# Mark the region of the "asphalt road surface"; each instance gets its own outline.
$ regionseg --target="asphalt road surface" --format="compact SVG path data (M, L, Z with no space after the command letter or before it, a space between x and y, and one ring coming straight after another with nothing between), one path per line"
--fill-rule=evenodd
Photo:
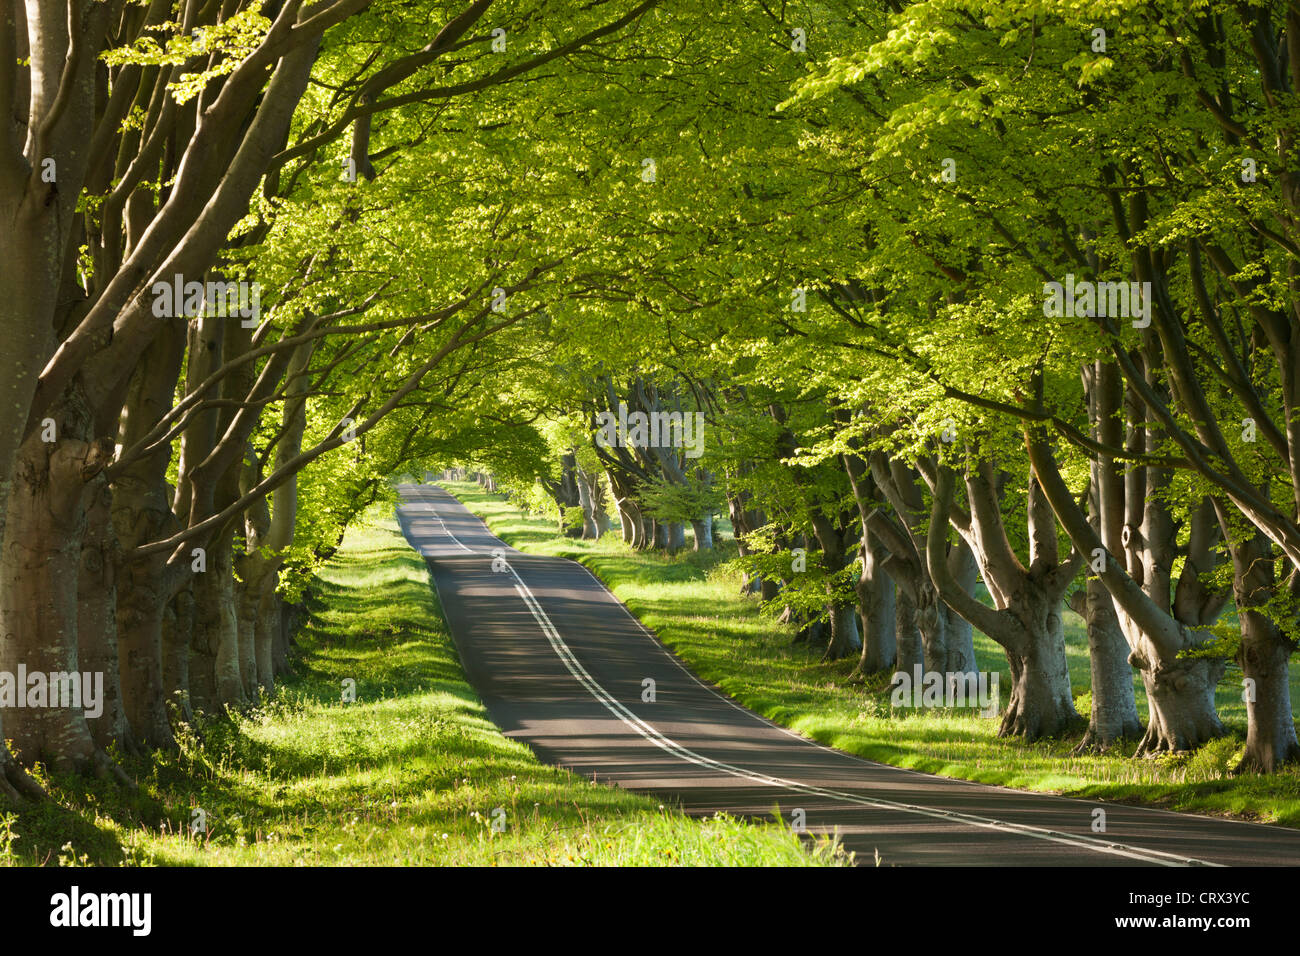
M1156 866L1291 865L1300 863L1300 830L1028 793L923 774L863 760L807 740L753 713L697 679L583 566L564 559L523 554L504 544L445 490L433 485L402 485L398 517L408 541L426 559L465 669L496 724L510 737L526 742L541 759L610 784L671 799L692 814L728 813L770 819L776 806L788 824L801 821L811 835L836 832L861 863L891 865ZM1093 832L1094 810L1105 810L1105 832ZM654 701L643 700L647 678L654 681Z

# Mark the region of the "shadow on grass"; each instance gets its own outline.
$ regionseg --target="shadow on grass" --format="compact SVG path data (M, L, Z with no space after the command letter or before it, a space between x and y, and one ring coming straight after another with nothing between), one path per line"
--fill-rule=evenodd
M1270 775L1230 775L1233 755L1245 738L1246 716L1237 675L1228 675L1216 691L1219 714L1230 736L1195 753L1134 760L1136 741L1124 742L1105 755L1072 753L1082 734L1031 743L997 736L1000 721L957 710L910 711L890 708L889 674L875 675L864 683L849 683L854 661L821 662L818 648L791 643L794 631L760 615L756 599L739 595L738 578L719 566L735 553L731 542L713 552L665 554L632 551L611 535L597 542L558 538L535 519L527 519L499 495L487 495L470 483L445 485L508 543L534 552L572 558L590 569L700 677L715 684L742 704L817 741L883 763L988 783L1300 826L1300 772L1292 768ZM1089 649L1084 624L1071 612L1066 615L1067 662L1074 696L1080 699L1090 687ZM1005 653L978 631L975 640L978 669L999 673L1004 702L1012 684ZM1133 682L1140 717L1147 719L1145 688L1135 670ZM1300 700L1300 673L1292 672L1292 700Z

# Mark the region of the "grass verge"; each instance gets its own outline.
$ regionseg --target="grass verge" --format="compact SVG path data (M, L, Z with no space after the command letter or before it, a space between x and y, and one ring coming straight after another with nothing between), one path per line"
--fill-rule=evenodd
M830 844L808 845L779 823L756 825L724 817L694 819L647 797L601 785L539 762L527 747L500 734L464 677L422 561L407 545L385 506L376 506L349 532L338 555L322 570L314 587L295 677L249 712L203 723L182 737L179 752L120 762L140 784L134 794L102 781L39 776L53 800L0 813L0 865L820 865L848 863L843 851ZM356 701L343 703L344 681L355 681Z
M1243 747L1247 721L1240 686L1226 679L1218 691L1218 709L1230 734L1192 754L1134 760L1135 743L1103 755L1072 755L1078 737L1030 743L996 736L998 722L964 710L891 708L887 674L863 685L848 680L855 661L822 663L814 650L791 644L793 630L760 615L757 599L739 594L739 579L723 565L737 554L730 540L712 552L674 555L632 551L613 534L595 542L561 537L550 519L527 516L500 495L483 493L474 482L446 482L447 486L504 541L521 550L570 558L587 566L699 676L713 683L742 704L814 740L872 760L930 773L1009 787L1300 827L1300 770L1265 775L1228 773ZM1086 708L1089 677L1087 634L1078 618L1067 611L1067 653L1076 702ZM975 639L979 670L999 672L1004 695L1011 684L1005 656L998 646L977 631ZM1140 716L1146 721L1146 696L1135 674L1135 688ZM1296 701L1300 676L1292 673L1292 698Z

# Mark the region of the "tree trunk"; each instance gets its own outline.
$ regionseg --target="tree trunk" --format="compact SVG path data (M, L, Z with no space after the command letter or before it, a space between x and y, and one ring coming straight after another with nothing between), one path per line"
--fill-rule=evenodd
M193 620L191 634L189 672L191 699L194 709L220 714L224 706L244 706L247 702L243 689L239 655L239 638L232 569L232 530L228 528L214 538L206 556L206 571L195 575L193 591Z
M257 669L256 646L256 634L260 597L257 591L250 588L245 584L234 583L234 590L236 627L237 633L240 675L243 697L251 702L257 699L259 687Z
M857 622L857 610L855 604L846 603L831 606L829 612L829 638L823 660L838 660L858 653L862 645Z
M259 687L269 694L274 693L276 672L275 647L281 622L281 616L278 596L275 592L275 582L273 578L264 582L257 623L255 652Z
M995 611L974 598L955 579L944 537L931 531L926 540L927 562L931 577L948 605L1004 648L1012 676L1012 690L999 732L1000 736L1021 735L1030 741L1062 734L1082 722L1072 702L1061 614L1062 597L1079 566L1078 558L1062 563L1058 560L1057 527L1046 497L1037 480L1031 477L1026 511L1030 562L1026 568L1012 548L1001 519L998 480L991 462L979 462L966 473L972 536L978 544L976 556L996 607ZM954 472L940 465L933 494L931 528L943 528L950 520L954 486Z
M0 419L0 557L7 551L7 505L14 487L13 480L27 423L27 412L34 394L39 372L54 349L53 315L59 278L58 261L50 252L65 246L58 232L58 208L47 206L37 222L25 223L27 229L14 229L23 197L18 181L7 180L0 184L0 217L8 226L0 232L0 255L5 265L0 270L0 339L5 343L0 352L0 406L8 411ZM14 759L4 742L12 736L0 708L0 796L15 801L23 797L39 800L45 793ZM0 632L0 648L5 640Z
M300 605L294 605L284 601L277 596L274 603L279 613L278 627L273 630L272 658L276 677L293 674L291 659L292 638L301 620L302 609Z
M978 674L973 638L973 626L940 599L944 616L946 663L944 669L944 674L974 675ZM958 585L967 593L974 593L978 578L978 566L972 551L965 541L960 539L950 552L948 564Z
M910 596L903 589L897 589L896 594L896 655L895 672L902 672L911 675L919 665L924 672L924 657L922 637L916 621L916 608Z
M581 539L594 540L599 539L601 533L596 517L596 507L591 485L591 477L578 468L575 473L580 508L582 513L582 522Z
M1300 751L1290 699L1288 662L1291 652L1279 635L1276 626L1252 612L1248 612L1249 620L1243 619L1243 645L1240 660L1244 678L1253 682L1253 702L1247 694L1248 729L1245 753L1236 767L1235 772L1273 773L1284 765L1300 760Z
M924 671L943 674L946 669L948 658L947 627L947 609L936 590L927 583L920 588L915 602L914 621L921 637Z
M1222 736L1225 731L1215 708L1215 689L1226 668L1222 660L1175 660L1141 667L1149 705L1149 720L1147 730L1136 752L1136 756L1150 756L1191 751L1212 739Z
M145 748L171 748L176 746L167 711L168 685L163 676L163 621L180 580L181 568L168 566L168 554L160 553L127 562L126 553L139 546L168 537L181 529L172 509L172 491L166 482L171 450L165 447L152 455L124 462L113 484L112 517L114 531L122 547L116 572L117 596L116 620L123 700L126 716L137 742ZM161 331L130 383L117 441L127 452L145 438L171 407L185 351L185 328L178 324Z
M269 503L265 497L251 503L244 513L244 552L235 559L240 581L236 587L239 637L240 668L244 694L250 700L256 700L260 689L271 690L273 676L258 663L270 659L269 648L259 652L258 642L269 581L273 583L279 566L279 556L271 552L271 520ZM241 492L253 487L261 476L251 463L255 458L251 449L246 461Z
M257 633L261 602L260 577L255 581L251 581L240 571L242 580L235 583L236 625L238 636L240 675L243 695L249 700L256 700L260 686L256 653Z
M874 553L874 539L864 531L863 561L861 573L855 587L864 630L861 655L855 672L855 676L865 676L893 668L898 655L894 583L885 570L879 556Z
M1075 611L1085 620L1090 651L1091 709L1088 728L1075 752L1104 751L1121 739L1140 739L1144 732L1137 711L1129 658L1130 645L1113 599L1101 578L1090 572L1085 592L1075 592ZM1124 516L1125 477L1115 459L1091 457L1088 523L1111 553L1121 553ZM1125 429L1119 415L1123 397L1117 370L1110 362L1084 366L1083 377L1094 437L1103 443L1122 444Z
M616 498L616 506L619 514L621 538L623 543L639 551L643 546L642 537L641 518L639 510L631 500L631 498Z
M1031 741L1061 735L1080 723L1080 719L1074 708L1063 645L1048 639L1028 646L1023 653L1007 650L1013 683L1011 696L1000 727L999 736L1022 736Z
M1212 566L1213 539L1207 531L1212 515L1202 506L1193 510L1184 573L1178 584L1179 614L1171 606L1171 572L1177 553L1176 533L1168 513L1169 471L1140 465L1121 470L1112 458L1095 463L1096 507L1091 519L1081 508L1062 478L1053 447L1042 430L1028 434L1026 444L1036 477L1076 549L1088 557L1109 594L1129 651L1128 664L1139 668L1147 693L1149 724L1136 753L1146 756L1190 749L1224 733L1214 708L1214 685L1223 670L1223 663L1179 658L1202 637L1191 630L1217 619L1223 600L1200 585L1198 576ZM1090 417L1102 442L1111 447L1122 445L1133 455L1162 454L1164 434L1148 427L1142 400L1131 394L1126 402L1116 366L1103 362L1083 368Z
M118 548L111 521L111 490L101 475L92 481L90 499L86 514L86 532L83 539L78 587L77 625L80 667L83 672L103 675L102 714L97 718L88 718L93 740L98 747L106 751L114 745L129 753L139 752L127 722L120 676L117 626L115 573Z
M570 451L560 457L560 475L557 480L545 475L541 479L542 485L555 503L559 513L559 533L568 537L578 537L581 532L570 528L566 520L568 509L580 507L582 499L577 474L576 454Z
M1271 773L1300 758L1300 744L1297 740L1289 687L1289 660L1292 648L1278 627L1263 609L1277 596L1273 555L1269 540L1258 532L1243 540L1232 543L1234 593L1238 609L1242 637L1238 658L1245 683L1244 696L1247 705L1248 725L1245 753L1235 772Z
M190 660L194 615L194 581L188 580L177 592L173 599L164 605L161 630L163 650L163 686L167 701L177 707L176 719L185 723L192 723L194 718L193 693L190 683Z
M1092 751L1104 752L1123 739L1140 739L1143 733L1133 690L1132 669L1128 660L1129 650L1109 593L1098 578L1088 578L1086 591L1074 592L1073 609L1085 620L1090 654L1090 684L1091 706L1088 728L1075 753Z
M653 546L656 550L669 551L669 537L668 528L666 523L652 518L650 535L653 541Z
M671 553L675 553L685 549L685 523L678 521L666 522L667 550Z
M77 614L82 541L86 525L87 482L105 466L113 454L112 441L89 442L82 437L90 424L84 402L63 400L56 411L60 439L46 444L35 433L22 445L8 504L6 534L0 564L0 670L12 673L68 674L80 672ZM81 772L106 769L108 757L96 747L82 706L52 706L13 708L6 714L5 733L14 740L19 758L27 764L42 761L56 771Z
M635 496L635 484L624 472L612 467L607 467L605 472L614 496L614 501L620 520L622 541L638 551L650 546L645 534L644 517Z
M59 294L62 264L77 197L75 190L62 195L52 189L49 198L42 204L26 202L26 184L30 177L26 162L6 165L0 185L0 220L6 224L0 231L0 325L0 406L6 410L0 421L0 549L5 546L7 509L39 374L55 350L56 306L66 298ZM84 164L80 157L68 172L70 184ZM27 31L12 15L6 30L18 29L23 37ZM0 735L0 761L4 761L4 737ZM49 36L44 41L58 46L58 36ZM26 116L27 104L24 99L20 112ZM16 780L24 777L16 771Z
M747 491L739 494L726 496L728 511L738 552L742 558L752 553L745 537L767 523L763 512L746 507L752 500L752 495ZM741 593L746 595L758 593L763 595L764 583L760 577L743 570L742 575Z
M714 546L713 529L714 520L712 514L696 519L692 519L691 524L693 531L695 551L703 551L712 550Z

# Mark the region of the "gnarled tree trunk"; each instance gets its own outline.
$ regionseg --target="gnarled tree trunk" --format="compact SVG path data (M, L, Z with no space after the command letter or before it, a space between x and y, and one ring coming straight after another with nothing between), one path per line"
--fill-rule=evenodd
M1268 538L1257 532L1232 545L1233 583L1241 630L1241 644L1238 655L1244 681L1243 696L1247 704L1248 726L1245 753L1236 768L1237 772L1273 773L1283 765L1300 759L1300 744L1297 740L1289 686L1289 658L1294 648L1264 609L1277 595L1272 548ZM1227 527L1229 513L1220 506L1220 517Z
M118 546L111 522L111 492L107 482L101 475L92 480L86 514L86 532L83 538L78 593L77 624L80 667L83 672L102 675L103 685L102 714L88 719L95 745L107 752L113 745L129 753L139 752L127 722L119 671L119 646L116 621L116 591L115 576Z
M21 448L8 505L6 532L0 564L0 669L16 675L20 671L45 675L81 673L78 634L78 590L89 481L103 469L114 453L111 440L88 441L90 418L83 402L75 394L61 401L55 411L58 438L45 443L38 432L30 436ZM5 716L5 733L14 741L20 759L29 764L40 761L59 771L106 771L109 762L105 753L94 744L84 708L74 701L72 706L52 706L48 698L43 705L10 709Z

